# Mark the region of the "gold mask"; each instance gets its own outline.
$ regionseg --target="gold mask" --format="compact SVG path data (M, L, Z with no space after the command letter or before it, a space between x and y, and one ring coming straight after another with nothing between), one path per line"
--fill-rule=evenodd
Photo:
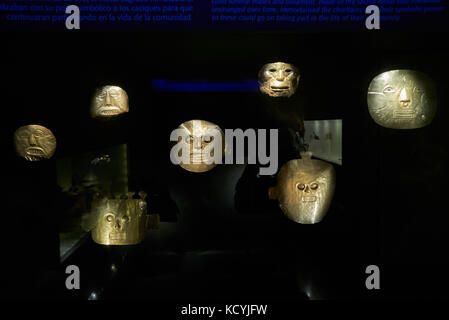
M381 74L375 77L370 83L367 97L369 113L375 122L383 127L397 129L411 129L420 128L430 124L436 112L437 105L435 90L430 80L427 76L419 72L410 70L392 70Z
M129 111L128 98L127 92L120 88L121 87L108 85L100 88L96 92L93 98L91 106L91 116L94 118L107 118L116 116Z
M334 192L336 180L336 175L333 166L323 161L311 159L312 152L301 152L302 159L297 159L287 162L280 170L277 177L277 186L269 189L269 195L270 199L278 199L280 208L289 219L302 224L312 224L320 222L326 214L330 206Z
M299 81L300 77L299 70L294 66L290 64L281 62L272 63L266 64L262 67L258 74L259 84L259 88L261 92L271 97L290 97L295 93L298 86Z
M55 152L56 148L56 138L50 130L40 125L26 125L17 129L14 134L14 144L16 152L19 156L29 161L38 161L51 158Z
M92 229L92 238L96 243L104 245L132 245L140 243L144 239L148 226L147 204L144 198L136 199L132 198L133 193L128 193L128 199L109 199L105 198L92 201L92 207L91 218L93 222Z
M182 124L177 128L185 131L186 138L177 142L182 143L190 150L190 163L182 163L178 164L184 169L191 172L196 172L196 173L209 171L215 167L217 163L207 163L205 160L214 156L215 149L221 146L210 133L217 129L222 138L221 145L222 155L224 155L225 146L224 139L224 133L216 124L203 120L190 120Z

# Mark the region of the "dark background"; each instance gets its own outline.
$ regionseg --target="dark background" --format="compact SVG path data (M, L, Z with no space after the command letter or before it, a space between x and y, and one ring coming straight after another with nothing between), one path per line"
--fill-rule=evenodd
M293 301L314 298L369 298L446 297L448 224L445 196L448 173L447 131L448 53L445 33L367 32L356 33L198 32L92 33L2 33L1 74L3 92L5 163L6 231L5 253L2 261L8 275L3 292L7 298L37 298L86 299L94 289L103 299L128 298L180 301L235 301L240 298L255 301ZM205 79L216 82L256 78L261 65L274 61L289 61L301 71L300 89L289 103L296 104L305 120L343 119L343 166L337 166L337 189L332 206L324 220L317 225L299 225L285 218L275 204L267 200L266 189L276 181L272 178L256 178L257 166L220 166L205 174L192 174L172 165L169 160L169 133L182 122L193 119L205 119L225 128L276 128L277 124L264 113L271 104L255 92L242 93L220 92L164 93L151 91L151 79ZM130 167L130 189L150 192L150 208L159 212L166 225L160 230L150 232L144 243L133 247L102 247L89 240L61 265L59 261L58 217L55 159L101 148L128 142ZM435 119L428 127L414 130L393 130L380 127L369 116L366 103L366 91L372 77L390 69L414 69L427 73L437 84L439 107ZM18 126L36 122L51 129L57 138L58 148L53 160L37 163L26 163L13 154L12 135ZM124 87L130 98L130 113L107 123L89 119L90 99L96 87L111 83ZM81 291L66 291L64 268L74 263L81 268ZM381 291L373 292L365 289L365 268L372 263L381 268ZM295 157L281 129L280 165ZM118 267L118 275L109 271L112 262Z

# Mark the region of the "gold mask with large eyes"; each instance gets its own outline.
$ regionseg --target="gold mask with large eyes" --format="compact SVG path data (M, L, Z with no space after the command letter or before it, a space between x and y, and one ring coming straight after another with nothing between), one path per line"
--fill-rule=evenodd
M298 69L294 66L290 64L282 62L278 62L274 63L265 64L258 73L259 88L262 93L274 98L283 97L291 97L295 93L299 83L300 75Z
M125 90L117 86L108 85L97 89L97 90L92 100L91 107L91 118L108 118L116 116L125 113L129 111L128 96Z
M149 217L147 214L147 204L145 199L133 199L132 195L127 199L102 199L94 200L92 204L92 210L90 214L89 221L85 224L84 229L92 231L92 238L96 243L104 245L132 245L140 243L145 237L148 226Z
M320 160L311 159L311 152L301 152L302 159L297 159L287 162L280 170L277 177L277 185L269 189L269 195L270 199L277 199L280 207L287 218L301 224L313 224L321 221L326 214L329 208L334 194L336 179L335 170L332 165Z
M51 158L55 152L56 148L56 139L52 132L45 127L38 125L26 125L17 129L14 134L14 144L16 152L19 156L29 161L38 161Z
M216 124L203 120L190 120L182 124L177 128L183 130L183 138L179 138L178 142L185 146L184 150L190 150L189 155L189 163L185 163L181 162L179 165L184 169L191 172L205 172L212 169L216 166L216 162L212 162L216 151L219 147L221 150L221 155L224 155L225 150L224 133Z
M435 89L430 79L425 75L419 72L411 70L392 70L381 74L375 77L371 82L368 89L367 100L369 113L375 122L383 127L397 129L411 129L420 128L430 124L436 112L437 105Z

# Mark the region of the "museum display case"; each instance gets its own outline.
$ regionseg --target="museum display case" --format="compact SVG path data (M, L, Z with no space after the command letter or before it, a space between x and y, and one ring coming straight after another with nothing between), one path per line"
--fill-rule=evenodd
M365 288L365 266L378 263L382 268L394 263L428 262L444 269L448 260L443 257L448 219L443 210L448 157L446 132L448 51L442 42L409 34L401 34L403 46L391 48L398 34L344 34L293 32L231 32L188 31L120 34L123 45L117 45L117 34L93 33L63 35L54 32L38 38L25 33L16 38L5 34L6 49L2 65L6 106L13 106L4 128L8 142L5 158L7 208L13 217L7 236L11 239L5 259L10 277L8 294L18 298L101 300L144 299L154 302L241 299L298 302L317 299L361 299L378 294ZM388 297L421 295L425 284L412 289L400 278L379 294ZM80 288L67 288L68 266L76 266L81 272ZM23 48L27 46L43 48L30 57ZM70 60L70 75L64 76L59 69ZM266 174L261 170L276 162L274 174ZM188 163L174 162L172 155L188 157ZM32 84L23 95L24 82ZM27 274L28 265L36 266ZM434 295L446 295L435 289Z

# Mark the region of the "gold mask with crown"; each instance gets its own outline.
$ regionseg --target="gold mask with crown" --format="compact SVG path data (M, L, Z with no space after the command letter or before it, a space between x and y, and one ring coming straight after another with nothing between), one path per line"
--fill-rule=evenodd
M100 199L95 199L92 203L92 210L89 217L90 221L89 229L91 229L92 238L96 243L104 245L134 245L140 243L144 238L148 229L149 217L147 214L147 203L143 192L140 191L141 199L133 199L133 193L130 192L127 199L113 199L104 198Z

